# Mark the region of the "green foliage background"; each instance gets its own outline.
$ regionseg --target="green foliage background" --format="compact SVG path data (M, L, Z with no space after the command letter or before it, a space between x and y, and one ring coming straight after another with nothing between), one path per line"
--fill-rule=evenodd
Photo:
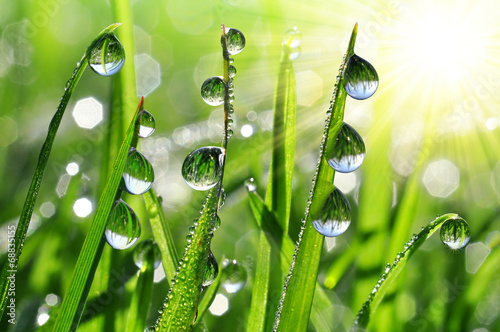
M492 38L479 70L469 74L458 92L435 77L422 78L418 72L404 69L418 64L418 59L394 55L406 45L397 35L401 20L412 9L413 1L364 3L277 1L132 1L137 61L150 57L157 63L137 70L140 86L154 86L158 74L160 84L146 95L145 108L157 118L156 134L140 143L139 149L153 162L157 179L154 186L161 195L178 251L183 252L185 238L206 194L191 191L180 177L181 162L190 151L202 145L218 145L222 134L222 110L205 105L198 93L203 79L221 74L220 43L220 22L243 31L248 42L245 50L235 58L235 134L230 142L224 183L228 199L220 213L222 224L213 239L212 250L219 263L224 257L240 261L248 270L250 278L244 290L229 297L229 310L221 317L205 315L209 330L242 330L246 329L259 236L243 184L246 178L255 177L260 195L264 194L270 158L273 99L283 31L297 25L303 37L301 57L294 61L298 94L296 161L289 235L296 239L310 186L325 118L337 72L354 21L361 27L355 52L376 66L381 81L378 92L369 101L347 101L345 118L365 139L367 150L365 163L356 174L356 187L347 194L353 210L353 221L346 234L337 238L334 250L323 252L318 282L328 285L327 293L334 306L324 313L332 331L347 329L387 263L391 262L406 241L436 216L453 211L467 220L472 228L472 242L486 242L492 251L476 274L466 273L466 251L450 252L435 235L414 255L378 310L369 329L379 331L469 331L483 327L491 332L499 329L500 283L498 247L500 176L498 129L490 130L493 119L500 122L498 98L498 32L485 31ZM85 48L96 34L114 21L111 6L104 1L4 1L0 2L0 176L3 189L0 193L0 244L6 249L4 228L19 217L43 139L66 82ZM77 218L72 207L77 198L86 197L97 205L104 135L102 124L90 130L78 128L71 114L77 101L91 96L102 104L105 118L113 104L111 97L112 78L99 77L88 70L81 79L61 125L42 184L32 225L40 225L26 240L16 279L17 326L9 326L4 317L0 330L33 331L37 311L48 293L64 295L92 216ZM135 274L130 251L111 253L114 269L109 278L131 280L111 294L109 309L115 312L115 328L119 331L133 293ZM432 196L422 182L429 163L443 159L451 161L459 170L458 188L445 198ZM66 195L59 197L55 189L69 162L78 162L80 172L71 179ZM148 323L152 323L169 287L166 279L155 285ZM140 198L129 198L142 220L142 240L152 235ZM47 201L55 205L55 214L45 218L39 208ZM245 123L253 126L255 134L245 139L239 130ZM437 176L443 187L452 177L446 172ZM280 293L271 294L271 306L276 308ZM448 114L455 122L443 121ZM96 305L96 314L105 310Z

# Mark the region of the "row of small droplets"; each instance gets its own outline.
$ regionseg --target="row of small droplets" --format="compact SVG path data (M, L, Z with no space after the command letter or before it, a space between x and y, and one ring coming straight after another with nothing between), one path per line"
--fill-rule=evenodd
M306 204L305 214L301 222L302 223L292 259L291 265L283 286L282 296L281 296L273 327L273 332L277 330L279 323L284 301L298 254L304 231L306 227L306 222L308 218L312 201L312 197L316 187L316 184L320 166L326 144L328 131L331 123L334 104L339 88L341 79L346 66L347 55L344 55L341 65L339 69L339 74L336 78L336 82L328 110L326 111L327 116L325 123L324 133L322 137L320 148L319 157L318 157L316 170L312 181L312 185Z

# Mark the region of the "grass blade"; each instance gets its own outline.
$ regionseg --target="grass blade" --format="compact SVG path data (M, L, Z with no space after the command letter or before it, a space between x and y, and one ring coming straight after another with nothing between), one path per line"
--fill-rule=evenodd
M277 221L281 227L281 237L288 237L288 227L290 212L292 179L294 163L295 137L296 105L295 78L290 57L291 51L290 42L284 45L280 63L280 68L278 76L275 99L273 129L273 150L269 175L269 182L266 193L266 204L270 211L273 211ZM267 236L261 231L259 251L257 259L248 328L249 331L264 331L266 326L268 295L270 288L279 289L281 284L271 286L271 258L272 252L279 252L279 247L272 248Z
M456 214L451 213L440 216L433 221L418 234L413 236L406 244L404 250L398 253L392 265L388 266L382 275L371 293L359 312L356 318L351 330L355 331L359 328L366 328L369 322L370 318L373 314L391 285L405 266L408 260L425 241L436 232L443 223L449 219L457 217Z
M109 215L120 183L130 147L134 137L137 133L136 119L139 112L144 106L144 99L142 99L126 133L126 135L114 164L113 171L110 175L99 201L98 206L78 259L70 284L68 292L65 297L62 304L61 310L57 319L54 331L61 331L75 330L80 318L100 257L105 240L104 236L107 220Z
M217 277L211 285L207 288L202 297L199 304L198 309L198 313L195 324L195 328L204 324L202 320L204 315L211 305L219 289L221 272L220 274L220 270Z
M341 125L344 113L346 97L346 93L343 84L344 78L342 74L336 85L323 136L318 163L303 222L298 241L287 278L284 286L282 295L276 316L273 331L302 331L307 330L317 278L317 274L324 237L315 230L309 217L318 213L330 192L334 189L333 182L335 171L329 166L325 155L333 151L335 140ZM344 72L348 57L354 54L354 45L357 33L357 23L353 30L349 44L347 54L339 70Z
M44 173L56 134L70 98L89 62L90 52L103 36L111 32L119 26L119 24L112 24L102 31L93 41L87 49L79 62L67 84L59 105L50 123L47 136L40 152L37 165L22 211L16 231L15 238L15 256L13 261L4 265L0 279L0 319L2 316L8 299L7 293L11 280L7 278L12 274L15 274L32 215Z

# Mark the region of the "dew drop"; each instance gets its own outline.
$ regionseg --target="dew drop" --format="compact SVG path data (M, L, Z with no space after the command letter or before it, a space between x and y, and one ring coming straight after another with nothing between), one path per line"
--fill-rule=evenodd
M254 178L250 178L246 180L245 180L244 184L248 192L256 192L257 190L257 186L255 182Z
M292 48L296 48L300 46L302 39L302 35L298 29L299 28L295 27L285 31L283 35L283 42L287 45Z
M216 214L213 225L213 230L217 230L220 226L221 222L220 217L217 215Z
M221 284L224 289L229 293L235 293L242 289L245 285L247 281L247 272L245 268L241 264L235 260L231 260L225 259L222 265L222 279Z
M90 66L94 72L102 76L110 76L116 74L123 67L125 60L125 53L123 47L117 37L112 33L108 33L103 36L94 46L90 51L89 60Z
M366 99L372 96L378 88L379 80L378 75L374 67L369 62L355 54L350 57L346 66L344 77L345 77L345 82L344 86L348 95L355 99L361 100Z
M234 55L239 53L244 49L245 45L245 38L242 32L236 29L232 28L226 28L225 30L226 44L227 50L230 55Z
M221 186L219 199L218 203L218 205L217 209L218 209L222 208L225 202L226 197L226 193L224 188L222 187Z
M154 180L154 172L152 167L149 161L139 152L135 148L131 148L129 152L128 158L124 170L123 177L126 189L129 193L135 195L139 195L143 194L148 191L151 187Z
M113 208L108 218L105 234L108 244L116 249L123 250L132 247L138 240L141 233L141 229L139 221L135 213L130 206L120 199Z
M218 264L211 250L210 250L208 255L206 268L202 285L204 287L210 286L215 280L217 278L219 271Z
M312 223L315 229L321 234L328 237L334 237L343 234L349 226L351 221L351 209L348 201L341 191L335 188L326 200L318 215L314 217Z
M186 183L193 189L203 191L214 187L219 180L221 175L224 156L223 150L219 147L210 146L200 148L193 151L188 155L184 161L182 168L182 175Z
M471 233L470 228L467 222L463 218L457 217L445 221L441 227L440 234L442 242L450 248L453 249L460 249L466 246L470 239Z
M328 163L335 171L343 173L348 173L353 171L360 167L363 162L365 155L365 146L362 138L350 125L343 123L336 138L335 144L332 155L328 157Z
M134 262L137 267L141 269L145 261L150 254L154 257L154 262L153 269L156 269L159 265L161 261L161 255L158 247L156 243L150 239L142 241L134 248L133 257Z
M139 117L140 125L139 129L138 136L142 138L146 138L152 135L155 130L156 123L155 120L154 116L149 112L145 110L144 110L140 113Z
M230 64L228 73L230 78L233 78L236 74L237 73L236 69L232 64L231 66Z
M201 90L201 94L202 98L208 105L213 106L218 106L224 104L224 98L225 86L223 78L218 76L207 78L202 85Z
M290 52L289 58L290 60L294 60L298 58L300 56L301 52L301 48L299 47L292 49L291 54Z

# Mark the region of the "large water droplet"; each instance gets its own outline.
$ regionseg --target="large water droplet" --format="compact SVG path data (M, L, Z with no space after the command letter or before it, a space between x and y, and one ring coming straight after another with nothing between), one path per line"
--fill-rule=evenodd
M353 171L360 167L363 162L365 155L365 146L362 138L350 125L343 123L336 138L335 145L331 156L328 156L328 163L335 171L343 173L348 173Z
M333 237L344 233L350 225L351 219L351 209L348 201L341 191L335 188L326 200L318 215L314 217L312 223L315 229L321 234L328 237Z
M229 66L228 74L230 78L232 78L236 75L237 71L235 67L232 65Z
M210 250L208 255L204 278L202 284L203 287L206 287L210 285L214 282L218 275L218 264L213 254Z
M123 67L125 59L125 53L123 48L116 36L112 33L108 33L101 38L94 46L90 53L89 64L93 71L102 76L109 76L115 74Z
M133 257L134 262L137 267L141 269L145 261L149 255L153 255L154 259L154 263L153 268L156 269L160 264L161 260L161 256L160 251L156 243L150 239L142 241L134 248Z
M142 110L140 114L138 120L139 122L140 120L140 125L138 135L139 137L144 138L151 136L155 130L156 123L155 120L154 116L149 112L145 110Z
M131 148L129 152L128 158L124 170L123 177L126 189L130 194L138 195L143 194L148 191L151 187L154 180L154 172L152 167L149 161L139 152L135 148Z
M227 49L229 54L234 55L239 53L244 49L245 45L245 38L242 32L236 29L232 28L226 28L225 30L226 42Z
M293 48L297 48L300 46L302 39L302 35L298 29L299 28L295 27L285 31L283 35L283 43L289 45L289 47Z
M378 87L379 80L378 75L374 67L369 62L354 54L349 58L344 75L345 81L344 87L348 95L355 99L361 100L369 98L374 94Z
M213 106L218 106L223 104L224 102L225 84L223 78L218 76L207 78L202 85L201 90L201 95L203 99L208 105Z
M458 249L462 248L467 245L470 239L471 233L470 228L467 222L463 218L457 217L445 221L441 227L440 234L442 242L450 248L453 249Z
M186 183L193 189L203 191L214 187L219 180L221 175L224 156L223 150L219 147L208 146L200 148L193 151L188 155L184 161L182 168L182 175Z
M246 180L245 180L244 184L248 192L256 192L257 190L257 186L255 182L254 178L250 178Z
M123 250L132 247L138 240L141 233L141 229L139 221L134 211L124 201L120 199L113 208L108 218L105 234L108 244L116 249Z
M222 280L221 284L224 289L229 293L235 293L242 289L245 285L247 280L247 272L245 268L239 263L235 260L231 260L225 259L222 265Z

